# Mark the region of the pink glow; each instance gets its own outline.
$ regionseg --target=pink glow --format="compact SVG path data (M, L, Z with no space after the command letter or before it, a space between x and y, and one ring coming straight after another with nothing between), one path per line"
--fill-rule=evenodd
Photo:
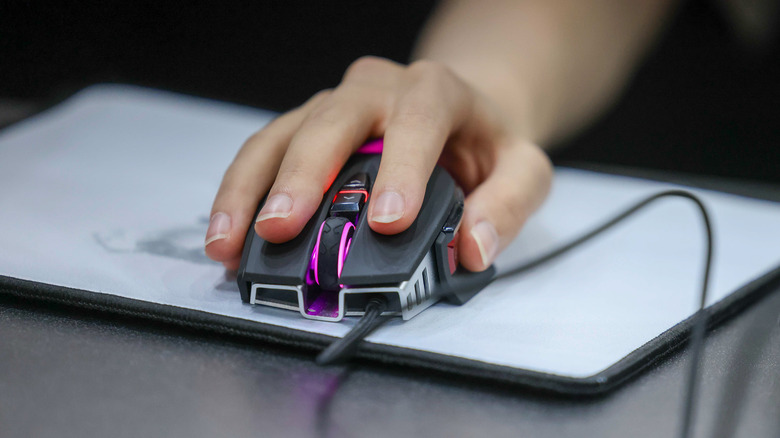
M314 315L320 315L328 304L328 298L327 294L323 293L318 296L313 303L309 306L307 310L307 314ZM331 316L330 314L325 316Z
M312 256L312 264L314 269L315 281L319 286L318 273L318 255L322 231L325 223L324 220L319 229L317 239Z
M349 250L351 245L352 239L350 238L347 243L346 251L345 251L347 255L349 252ZM340 287L343 288L345 287L344 284L340 284ZM339 270L339 278L341 274L341 270Z
M375 139L368 142L361 146L356 152L362 154L381 154L383 150L383 138L378 138L380 139Z
M343 267L344 262L348 254L348 250L352 240L349 232L350 228L354 231L355 227L351 222L347 222L344 226L344 229L342 233L341 238L339 249L337 273L340 278Z

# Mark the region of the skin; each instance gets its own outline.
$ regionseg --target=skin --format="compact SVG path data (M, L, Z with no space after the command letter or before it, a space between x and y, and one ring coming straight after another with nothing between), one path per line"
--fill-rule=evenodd
M349 66L337 88L320 92L299 107L280 116L247 140L226 172L214 202L206 238L206 254L229 269L238 269L245 233L251 225L262 238L278 244L296 236L319 206L322 197L350 155L370 137L384 137L385 147L368 208L369 226L378 233L393 234L406 230L419 212L429 176L437 163L446 168L467 194L459 242L460 263L469 270L485 270L521 229L528 217L540 206L549 191L553 171L542 145L549 147L588 123L613 101L671 9L669 0L494 0L490 2L452 1L443 3L421 34L413 63L406 65L375 57L360 58ZM256 218L255 208L266 193L269 198Z

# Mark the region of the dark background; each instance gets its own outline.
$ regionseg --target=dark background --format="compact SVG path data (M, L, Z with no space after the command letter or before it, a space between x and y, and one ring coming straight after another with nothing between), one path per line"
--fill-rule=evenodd
M2 2L0 9L0 98L33 104L39 108L59 100L81 88L96 82L132 83L283 111L300 103L320 89L336 86L346 66L361 55L372 54L406 62L419 30L436 3L432 1L319 2L315 1L201 1L179 2L103 0L99 2L51 1ZM780 183L780 113L776 107L780 93L780 53L777 42L757 51L740 43L714 2L685 2L655 49L648 56L622 100L599 122L552 155L557 162L581 161L634 166Z

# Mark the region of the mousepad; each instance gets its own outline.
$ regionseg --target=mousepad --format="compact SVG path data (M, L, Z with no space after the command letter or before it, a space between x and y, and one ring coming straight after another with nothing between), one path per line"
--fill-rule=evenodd
M242 304L234 277L204 255L202 248L210 206L223 172L245 139L275 115L265 111L131 86L101 85L86 89L57 106L0 132L0 206L0 293L112 312L317 351L352 328L354 317L337 323L306 320L296 312ZM680 200L667 200L656 205L561 258L521 275L495 282L462 307L439 303L406 323L397 318L370 335L357 357L395 365L513 383L565 394L594 394L609 390L685 344L696 305L704 252L704 232L695 208ZM713 215L715 253L708 311L713 326L777 287L780 279L780 204L709 191L691 189L703 198ZM531 259L580 235L640 198L675 185L559 167L549 199L497 262L499 271Z

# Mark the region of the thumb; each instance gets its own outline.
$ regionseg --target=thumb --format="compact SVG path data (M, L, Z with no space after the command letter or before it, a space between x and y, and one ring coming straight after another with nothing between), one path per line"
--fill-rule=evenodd
M473 271L481 271L486 269L492 264L496 257L516 236L529 216L541 205L550 188L552 177L552 166L546 154L536 145L526 142L517 142L499 150L496 157L496 163L491 175L469 195L465 202L464 216L460 231L459 246L459 256L461 264L467 269Z

